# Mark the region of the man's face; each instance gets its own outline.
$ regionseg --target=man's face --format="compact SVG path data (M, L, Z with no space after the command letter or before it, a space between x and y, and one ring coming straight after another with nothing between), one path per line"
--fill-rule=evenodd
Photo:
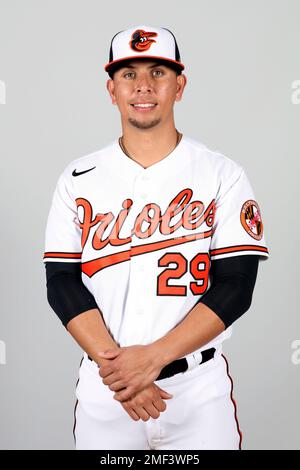
M175 71L165 65L158 64L155 60L139 60L141 59L128 62L114 73L113 80L109 79L107 82L107 87L111 97L112 103L117 105L121 114L123 125L131 125L137 128L144 129L151 128L173 119L173 107L175 101L180 101L186 81L186 77L182 74L177 76ZM142 107L137 105L149 103L150 107Z

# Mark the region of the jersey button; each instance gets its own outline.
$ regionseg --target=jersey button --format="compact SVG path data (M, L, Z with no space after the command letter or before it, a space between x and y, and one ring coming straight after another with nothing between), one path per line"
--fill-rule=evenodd
M149 176L147 175L143 175L142 178L143 181L148 181L149 180Z
M136 313L139 315L143 314L144 312L144 310L142 309L138 309Z

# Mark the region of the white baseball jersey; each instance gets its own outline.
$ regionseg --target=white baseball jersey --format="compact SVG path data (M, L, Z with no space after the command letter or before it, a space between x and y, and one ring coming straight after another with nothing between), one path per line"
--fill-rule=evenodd
M101 311L108 330L119 345L148 344L163 336L180 323L210 286L210 266L211 260L240 255L252 254L260 256L260 261L268 258L269 254L265 240L261 213L250 183L243 168L236 162L220 153L209 149L201 143L184 135L174 150L160 161L146 168L127 156L122 150L117 139L101 150L74 160L68 164L58 179L47 221L44 262L79 262L82 267L82 281L94 297ZM231 326L199 350L219 344L231 335Z

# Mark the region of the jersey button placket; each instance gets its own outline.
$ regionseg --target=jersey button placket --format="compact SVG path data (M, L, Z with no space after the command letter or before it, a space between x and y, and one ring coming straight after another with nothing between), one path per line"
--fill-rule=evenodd
M150 178L149 175L145 174L143 174L141 178L141 180L145 182L149 181Z
M135 282L135 288L137 289L136 306L135 310L136 318L144 322L144 318L146 311L144 304L147 300L144 294L144 289L147 287L141 275L145 272L143 255L142 255L131 258L131 282ZM147 200L149 197L148 193L147 188L150 178L148 174L142 173L136 178L134 190L134 196L139 207L141 211L144 206L148 201ZM139 244L139 239L135 237L135 242L132 244Z
M145 282L144 275L142 274L144 269L140 263L142 263L142 259L137 259L143 256L139 256L133 261L131 261L131 271L133 275L132 280L136 294L135 299L135 312L137 317L142 317L146 314L147 310L147 282Z
M150 176L145 173L141 173L136 179L136 184L134 192L136 197L141 201L146 201L149 196L148 191L148 185L150 181Z

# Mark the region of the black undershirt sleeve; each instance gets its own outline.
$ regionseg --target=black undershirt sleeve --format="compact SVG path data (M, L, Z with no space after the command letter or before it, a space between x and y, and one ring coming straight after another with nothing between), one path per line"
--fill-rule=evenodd
M81 313L91 309L98 308L97 304L93 296L82 281L81 274L81 263L76 263L72 262L68 263L64 262L45 262L46 274L47 298L51 307L60 319L64 326L67 327L67 323L73 318Z
M259 255L240 255L216 260L212 260L210 269L211 283L210 287L206 293L198 300L203 303L213 310L221 319L225 325L225 330L249 309L252 300L252 296L257 276L259 260Z
M211 284L209 290L197 301L203 303L212 309L221 319L227 328L236 320L248 310L251 304L253 291L256 281L259 259L259 255L240 255L231 257L211 261L210 275L211 277ZM83 283L81 276L81 264L72 262L68 263L62 262L45 262L46 274L47 298L50 305L65 327L70 320L80 314L91 309L98 308L97 304L93 296Z

